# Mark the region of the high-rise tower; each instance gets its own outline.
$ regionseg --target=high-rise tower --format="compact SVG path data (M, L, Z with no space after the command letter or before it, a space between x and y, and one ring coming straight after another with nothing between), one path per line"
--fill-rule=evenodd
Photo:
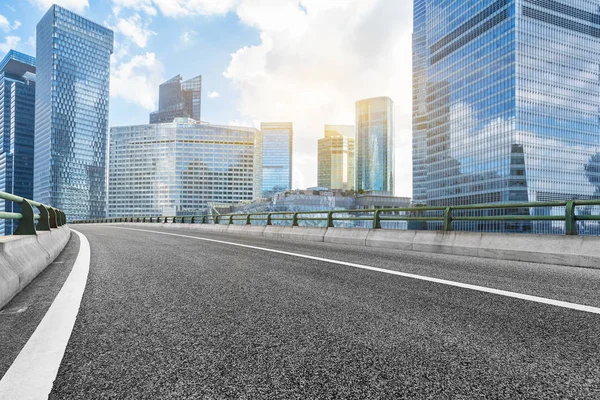
M596 198L600 196L600 67L600 14L596 0L472 0L460 2L445 0L414 0L413 68L413 192L416 201L432 206L439 206L530 201L555 201Z
M105 216L106 204L106 182L110 63L110 56L113 50L113 32L108 29L54 4L37 25L36 55L37 67L35 113L35 158L34 199L64 210L69 220L78 219L100 218Z
M173 122L175 118L190 118L201 122L201 97L202 75L195 77L186 81L182 81L182 77L178 75L159 85L159 110L152 112L149 119L149 123L166 123Z
M355 182L354 175L355 151L354 126L348 125L325 125L324 134L325 137L318 140L318 186L333 189L340 189L349 190L354 189Z
M0 63L0 190L19 196L31 199L33 195L34 134L35 110L35 58L11 49ZM0 235L11 235L18 224L17 220L2 220L0 222ZM7 212L20 212L20 206L12 201L0 200L0 211Z
M356 121L355 160L356 190L381 195L394 195L394 102L386 96L356 101Z
M262 182L262 192L263 197L269 197L278 192L290 190L292 186L292 169L293 123L289 122L273 122L269 123L261 123L261 129L263 137L262 170L263 177Z

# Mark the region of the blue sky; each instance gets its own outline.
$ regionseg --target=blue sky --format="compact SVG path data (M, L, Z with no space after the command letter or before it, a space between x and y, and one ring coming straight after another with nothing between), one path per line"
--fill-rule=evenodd
M396 195L411 196L411 60L412 2L399 0L56 0L59 4L115 31L115 49L111 63L110 126L148 123L148 114L157 107L158 84L180 73L184 79L203 75L202 119L211 123L256 126L262 121L294 121L294 188L316 186L317 140L322 137L324 124L354 124L354 101L367 97L390 96L396 104ZM48 0L3 0L0 6L0 54L12 48L35 56L35 25L54 1Z

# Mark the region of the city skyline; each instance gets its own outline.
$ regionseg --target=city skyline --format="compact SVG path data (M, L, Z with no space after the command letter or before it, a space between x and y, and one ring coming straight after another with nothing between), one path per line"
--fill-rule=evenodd
M364 1L302 1L302 8L297 1L278 1L261 8L257 1L246 0L231 2L174 2L171 9L152 1L143 0L136 3L114 0L108 2L68 0L56 2L115 31L115 52L111 61L111 89L109 126L131 125L146 121L149 113L158 109L157 86L176 74L187 78L203 74L202 119L213 124L259 127L262 121L294 121L294 172L292 188L311 187L317 185L317 142L321 135L323 124L354 124L354 101L375 96L389 96L396 101L396 154L405 165L396 165L397 195L410 195L410 66L405 62L410 56L410 4L392 0ZM8 22L3 26L0 17L0 51L8 47L34 55L35 26L51 3L35 0L30 3L11 0L0 6L0 13ZM302 60L297 60L297 53L307 54ZM348 85L352 77L360 78ZM375 39L377 46L370 45Z

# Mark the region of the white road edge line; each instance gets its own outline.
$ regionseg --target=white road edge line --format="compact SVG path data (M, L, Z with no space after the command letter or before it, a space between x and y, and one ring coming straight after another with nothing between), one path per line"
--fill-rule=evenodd
M230 242L187 235L155 231L143 229L116 227L113 226L112 229L120 229L147 232L158 234L182 237L211 242L224 244L286 255L336 264L393 275L425 281L451 286L503 296L570 309L596 314L600 314L600 308L535 296L497 289L463 283L402 272L359 264L290 252Z
M76 319L87 280L90 262L90 247L87 238L77 230L72 230L80 237L80 246L78 255L71 271L66 281L42 320L32 335L0 382L0 399L7 399L32 400L47 399L51 391Z

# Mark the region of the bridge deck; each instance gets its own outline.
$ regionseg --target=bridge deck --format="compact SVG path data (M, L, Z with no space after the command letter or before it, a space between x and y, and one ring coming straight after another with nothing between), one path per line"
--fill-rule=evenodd
M330 261L340 261L600 308L600 270L471 258L256 237L145 229L80 225L75 227L89 239L92 256L88 280L78 317L49 398L382 398L412 397L417 398L597 398L600 394L600 315L497 294L337 264ZM313 256L309 259L264 249ZM0 327L7 315L0 314Z

